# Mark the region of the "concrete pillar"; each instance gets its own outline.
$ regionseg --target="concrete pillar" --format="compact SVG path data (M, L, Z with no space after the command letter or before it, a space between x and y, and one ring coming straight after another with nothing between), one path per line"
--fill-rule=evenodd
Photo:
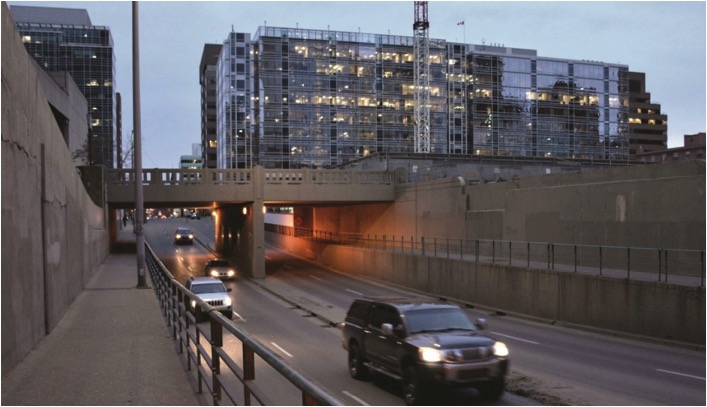
M252 254L251 270L253 278L265 278L265 252L264 248L265 244L264 229L264 177L262 165L254 167L253 177L254 195L255 199L252 205L248 219L250 222L249 233L251 250L248 251Z

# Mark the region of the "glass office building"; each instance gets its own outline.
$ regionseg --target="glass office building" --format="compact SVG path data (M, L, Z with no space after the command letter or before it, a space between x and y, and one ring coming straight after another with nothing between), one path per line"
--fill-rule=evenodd
M90 165L104 165L112 169L116 160L114 146L120 144L121 139L116 131L115 61L113 40L109 28L92 24L86 10L42 7L11 6L10 10L22 40L30 56L34 58L41 67L48 71L68 71L88 102L91 127L87 139L88 160Z
M289 28L260 27L250 41L248 34L231 33L225 42L219 63L218 122L219 167L249 167L255 164L276 168L331 167L376 153L414 153L414 118L413 37ZM538 57L536 51L493 46L452 43L442 40L430 40L430 153L438 154L477 156L544 157L571 159L628 159L627 111L628 101L627 66L595 62Z

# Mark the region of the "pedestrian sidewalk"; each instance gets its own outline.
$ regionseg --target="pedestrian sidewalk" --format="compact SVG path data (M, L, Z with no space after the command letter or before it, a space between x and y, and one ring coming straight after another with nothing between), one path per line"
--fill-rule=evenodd
M2 405L208 405L206 398L196 392L196 377L187 371L176 352L175 344L169 334L149 278L150 288L137 288L137 261L134 253L110 253L84 289L71 305L55 329L37 345L33 351L2 380ZM134 239L132 228L130 224L119 232L119 240Z

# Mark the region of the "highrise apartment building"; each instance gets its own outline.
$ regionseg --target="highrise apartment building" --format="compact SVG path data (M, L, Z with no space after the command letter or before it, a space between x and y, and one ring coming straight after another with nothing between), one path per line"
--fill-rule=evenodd
M330 167L373 154L414 153L414 118L413 37L292 28L260 27L250 40L249 34L232 32L225 41L218 64L217 77L218 167L249 167L255 164L277 168ZM443 40L430 40L430 153L435 154L476 156L545 157L568 159L628 159L628 67L624 65L541 57L534 50L454 43Z
M41 67L48 71L65 71L69 73L88 102L91 129L86 137L89 165L104 165L112 169L116 160L116 146L122 142L120 135L116 131L115 61L113 40L108 27L93 25L86 10L61 8L16 6L10 6L10 11L29 55L34 58Z

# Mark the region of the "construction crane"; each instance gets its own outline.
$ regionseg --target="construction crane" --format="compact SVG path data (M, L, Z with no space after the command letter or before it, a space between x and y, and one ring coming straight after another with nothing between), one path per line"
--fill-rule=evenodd
M414 14L415 20L413 25L414 35L414 42L413 46L414 56L414 76L415 126L414 138L415 146L415 153L430 153L430 112L429 63L429 36L428 1L414 1Z

